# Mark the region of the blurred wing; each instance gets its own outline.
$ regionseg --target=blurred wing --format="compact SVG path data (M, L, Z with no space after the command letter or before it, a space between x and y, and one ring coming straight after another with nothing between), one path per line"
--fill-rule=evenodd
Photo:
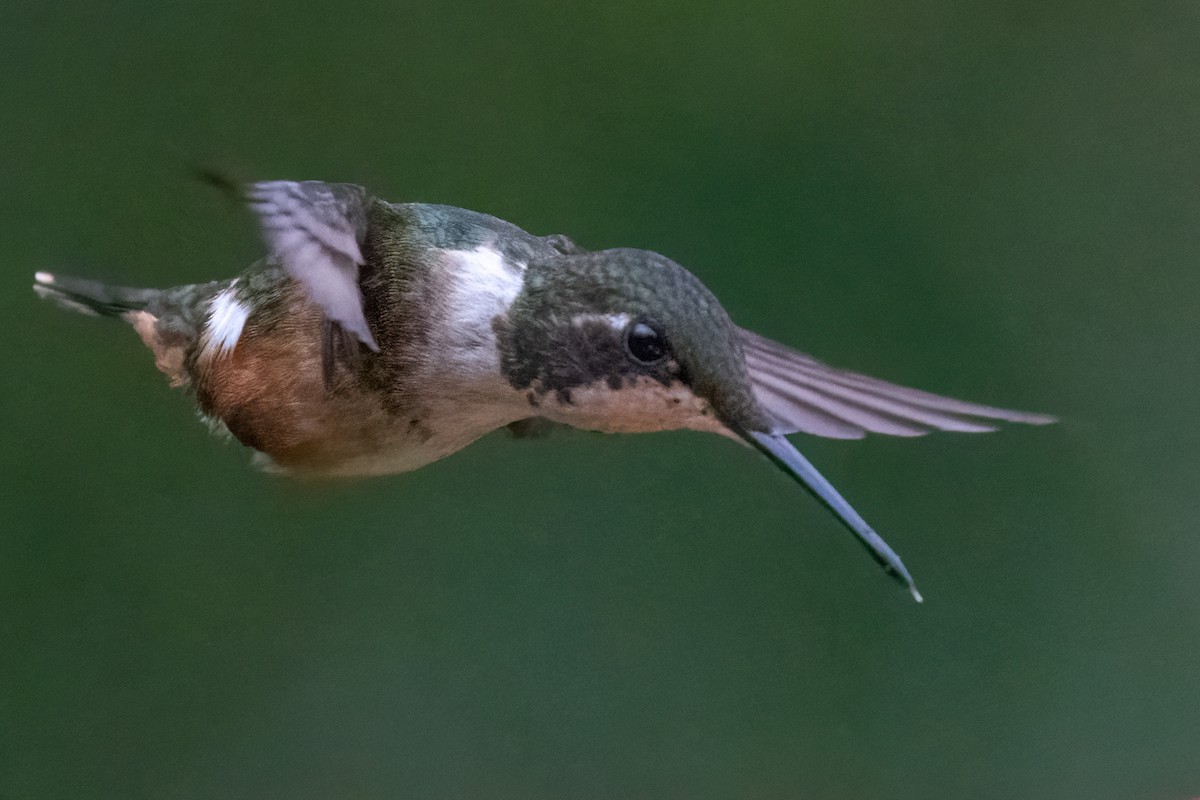
M322 308L328 318L373 350L379 350L366 322L359 284L359 268L363 261L360 245L366 233L366 191L360 187L348 184L331 184L314 181L300 182L275 181L249 184L246 195L251 207L259 217L265 241L286 272L305 287L311 299Z
M918 436L937 430L968 432L983 432L995 430L995 420L1039 425L1055 422L1054 417L980 405L904 387L864 375L832 367L776 342L743 329L740 333L754 394L763 408L777 421L777 433L803 432L830 438L857 439L870 432L901 436Z

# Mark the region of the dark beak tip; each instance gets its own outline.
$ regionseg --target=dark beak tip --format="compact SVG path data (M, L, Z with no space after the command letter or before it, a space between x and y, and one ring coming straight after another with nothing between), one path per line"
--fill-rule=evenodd
M781 434L741 429L736 431L744 440L758 449L782 470L790 475L818 501L830 511L858 540L891 577L906 585L915 601L922 604L923 599L910 574L899 557L801 453Z

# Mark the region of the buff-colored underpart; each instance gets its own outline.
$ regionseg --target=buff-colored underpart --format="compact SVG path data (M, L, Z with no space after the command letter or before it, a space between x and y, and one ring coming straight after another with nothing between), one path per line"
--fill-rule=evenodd
M158 330L158 318L147 311L129 311L122 315L123 319L131 325L154 355L157 368L168 376L171 387L187 386L190 381L185 369L186 340L167 341Z

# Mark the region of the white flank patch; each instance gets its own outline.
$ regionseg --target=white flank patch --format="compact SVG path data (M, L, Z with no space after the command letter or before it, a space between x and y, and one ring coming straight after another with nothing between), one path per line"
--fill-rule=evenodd
M211 302L208 319L201 340L202 355L208 357L221 355L233 351L240 337L249 314L249 308L236 298L236 283L216 295Z

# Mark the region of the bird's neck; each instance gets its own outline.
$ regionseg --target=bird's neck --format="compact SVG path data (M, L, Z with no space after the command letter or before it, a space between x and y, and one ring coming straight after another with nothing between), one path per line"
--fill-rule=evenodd
M402 405L449 403L458 411L479 418L476 424L502 425L528 414L528 405L502 376L494 320L505 315L523 286L525 265L504 258L498 249L484 244L454 248L431 247L406 237L404 224L377 225L375 219L364 251L368 262L364 270L363 285L366 314L383 350L379 384Z

